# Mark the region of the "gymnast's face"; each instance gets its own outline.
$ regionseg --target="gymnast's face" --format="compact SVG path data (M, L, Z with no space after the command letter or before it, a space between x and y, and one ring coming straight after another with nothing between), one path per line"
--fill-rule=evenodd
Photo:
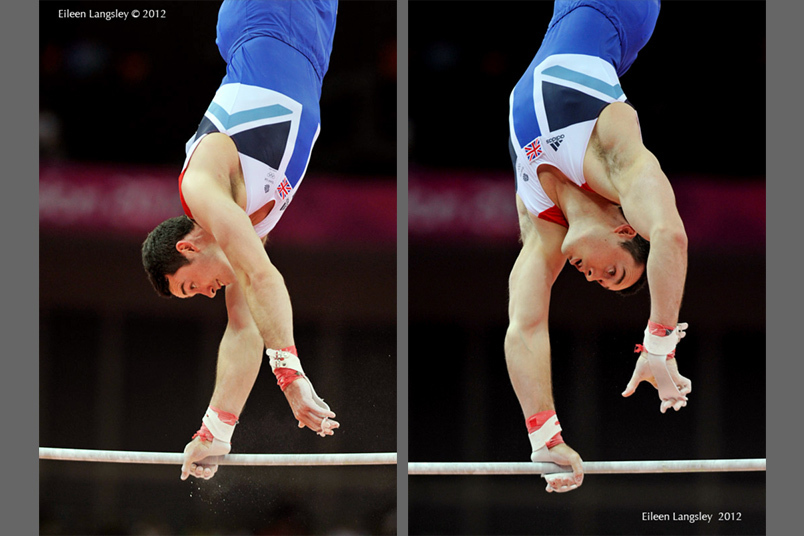
M627 289L639 280L645 268L644 264L638 263L628 251L622 247L621 243L630 237L630 233L633 229L628 226L630 230L616 230L608 232L590 233L583 236L573 236L563 244L562 251L567 257L568 263L582 273L588 281L597 283L608 290L617 291Z
M179 242L178 248L191 262L181 267L173 274L167 276L171 293L175 296L182 298L188 298L198 295L214 298L218 290L235 281L235 277L231 266L219 247L209 246L199 249L192 245L188 247L179 247L183 243Z

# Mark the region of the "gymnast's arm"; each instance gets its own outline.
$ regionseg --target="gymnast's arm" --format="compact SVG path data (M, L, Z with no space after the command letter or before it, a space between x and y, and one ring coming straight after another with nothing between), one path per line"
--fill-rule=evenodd
M517 204L519 209L522 247L509 277L509 324L505 339L505 355L510 378L526 418L535 413L554 409L551 380L551 351L548 326L548 315L552 286L566 261L560 254L560 236L540 236L518 197ZM551 225L559 230L559 226L537 222L543 225Z
M650 241L651 246L646 267L651 299L651 306L648 330L652 331L650 322L661 325L666 331L677 327L686 274L687 254L687 239L683 224L675 206L674 194L655 157L645 149L636 159L622 190L621 201L625 216L637 232ZM679 373L675 359L666 360L665 353L651 354L646 350L641 353L631 379L622 395L630 396L641 381L648 380L657 390L661 401L660 410L664 414L670 407L678 411L687 404L687 396L691 391L691 381ZM676 337L677 329L667 337ZM644 345L648 347L647 333Z
M673 327L677 325L685 285L687 262L687 236L681 219L676 208L674 194L655 157L646 150L635 165L626 187L621 195L621 201L625 217L638 233L647 239L651 245L646 268L651 298L651 307L650 318L655 323Z
M635 112L626 104L608 106L601 115L596 128L597 139L606 156L608 167L608 177L618 197L627 220L641 236L650 242L650 251L646 267L651 299L650 321L667 326L676 326L683 296L687 265L687 236L675 203L674 192L656 157L643 145Z
M228 322L219 347L215 386L210 405L238 416L242 413L243 408L253 387L261 366L263 351L263 341L259 331L252 318L247 302L237 282L226 286L225 294Z
M585 174L588 163L603 165L604 173L588 174L600 179L598 184L593 185L608 193L612 200L620 203L627 221L641 236L651 242L646 269L651 301L650 315L644 341L646 348L649 343L658 350L654 354L643 350L623 396L630 396L641 381L649 381L657 390L661 401L660 410L663 414L670 407L677 411L686 405L686 396L691 390L691 382L679 374L674 360L667 361L680 337L677 327L686 276L687 260L687 236L676 206L674 193L655 156L643 146L635 110L623 103L615 103L605 108L599 118L589 144L598 158L584 159ZM667 335L666 343L656 343Z
M256 326L267 348L284 348L294 345L291 301L282 276L271 262L245 211L234 201L230 178L237 171L239 164L236 148L230 137L210 135L204 139L196 150L185 174L182 190L186 202L192 210L196 222L213 236L232 267L238 285Z
M281 349L295 346L294 338L291 301L282 275L270 261L263 243L254 231L251 221L243 209L236 203L232 194L230 178L240 165L234 144L228 136L208 135L199 145L186 171L182 188L185 201L190 207L197 223L212 235L230 263L236 277L236 282L266 348ZM307 382L292 382L285 388L284 393L293 412L300 423L314 431L321 431L322 419L336 417L333 412L320 407L314 402L312 389Z
M259 331L253 321L245 299L237 283L226 286L225 294L228 317L228 323L219 347L215 386L202 428L185 447L181 478L186 479L190 476L207 479L212 478L217 472L219 456L227 454L231 448L231 436L240 414L252 389L261 366L263 344ZM215 432L204 429L209 425ZM218 422L218 429L210 423ZM225 434L220 434L221 429L228 430Z
M523 245L510 276L509 325L505 338L505 356L510 379L526 420L537 414L554 410L551 376L551 353L548 324L548 314L552 287L566 260L560 249L565 232L560 226L538 220L533 220L517 195L517 204ZM581 457L563 441L549 448L547 455L552 462L572 468L572 472L554 475L548 478L547 491L567 491L581 485L583 478L583 467Z

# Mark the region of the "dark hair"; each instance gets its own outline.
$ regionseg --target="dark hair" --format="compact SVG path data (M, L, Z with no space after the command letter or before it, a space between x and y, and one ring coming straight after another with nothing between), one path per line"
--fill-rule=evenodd
M183 266L189 264L189 260L176 249L177 242L191 232L195 224L186 216L182 215L167 220L158 225L154 230L149 233L142 246L142 262L149 279L157 294L163 297L172 297L166 275L172 275Z
M650 249L650 242L646 240L637 233L632 239L626 240L620 243L620 246L628 252L633 257L637 264L645 267L641 276L634 284L627 288L617 291L619 295L628 296L638 293L647 284L647 261Z

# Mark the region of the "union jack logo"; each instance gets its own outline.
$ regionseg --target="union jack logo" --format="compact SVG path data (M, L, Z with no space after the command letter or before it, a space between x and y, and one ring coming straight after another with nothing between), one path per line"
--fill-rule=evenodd
M292 188L287 179L288 178L284 178L277 188L280 198L284 200L287 195L291 192Z
M528 158L529 162L532 162L542 154L542 150L539 138L536 138L530 143L524 147L525 153Z

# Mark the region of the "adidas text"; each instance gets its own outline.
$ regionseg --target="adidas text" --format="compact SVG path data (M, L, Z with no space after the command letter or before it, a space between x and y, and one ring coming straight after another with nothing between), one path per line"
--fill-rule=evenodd
M545 143L550 145L553 149L557 151L564 138L563 134L556 136L545 140Z

